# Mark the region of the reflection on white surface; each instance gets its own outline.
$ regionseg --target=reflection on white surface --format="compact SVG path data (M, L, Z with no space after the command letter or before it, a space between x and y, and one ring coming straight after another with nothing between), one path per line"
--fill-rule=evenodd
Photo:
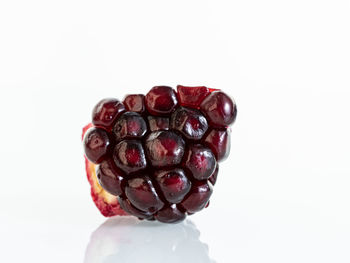
M200 263L215 263L209 258L208 251L208 246L199 240L200 232L192 222L187 220L178 224L163 224L154 222L140 221L132 217L117 217L108 219L96 230L92 234L85 255L85 263L92 263L133 262L150 262L155 263L160 262L179 263L193 262Z

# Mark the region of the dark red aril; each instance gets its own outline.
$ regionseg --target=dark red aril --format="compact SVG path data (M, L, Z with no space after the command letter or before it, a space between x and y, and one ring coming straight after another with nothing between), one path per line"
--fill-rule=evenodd
M161 222L166 223L178 223L184 220L186 216L186 214L179 210L175 204L172 204L172 205L165 207L159 211L157 213L155 216L156 219Z
M186 211L190 213L194 213L199 211L203 209L206 205L209 200L213 190L213 187L209 181L208 183L205 179L205 181L194 181L192 185L192 187L187 197L181 203L181 207Z
M125 188L125 192L126 196L135 207L139 210L154 213L161 209L164 205L157 193L155 189L149 176L144 175L142 176L138 176L128 180L128 184Z
M177 105L177 100L175 91L170 87L166 86L156 86L151 89L147 94L145 98L146 109L147 109L150 114L155 115L166 115L170 113L174 110Z
M208 88L204 86L191 87L178 85L177 88L177 92L180 105L185 106L187 106L193 108L199 108L201 103L203 100L210 92Z
M224 129L220 130L216 129L213 129L209 132L207 134L203 141L212 151L215 155L218 162L223 161L227 158L230 152L230 144L231 146L230 139L230 129L228 128L229 129Z
M108 149L110 144L110 140L107 132L104 130L100 128L92 127L86 132L83 141L85 155L90 161L96 164L97 164L103 161L105 157L108 152Z
M112 98L106 98L97 103L93 110L92 115L92 122L95 126L102 127L109 131L112 129L115 122L118 117L121 113L125 111L125 107L124 106L119 100Z
M235 120L237 112L236 104L228 95L221 91L214 91L204 99L200 106L200 109L206 117L210 124L216 127L221 127L225 128L232 124Z
M178 203L182 201L186 194L190 191L191 185L190 180L186 177L185 173L182 169L176 168L175 169L159 170L155 172L154 177L158 184L166 200L171 203Z
M143 113L145 110L145 96L141 94L130 94L132 95L127 95L124 99L123 104L124 104L127 111L130 111L139 113Z
M203 180L207 179L214 173L217 163L214 155L210 149L199 144L193 144L195 145L190 145L186 152L184 157L183 162L185 168L190 171L193 177L198 180Z
M218 163L214 172L209 178L208 180L210 181L213 186L214 186L217 180L218 173L219 169L219 166Z
M177 165L181 162L184 152L185 142L180 136L173 132L169 131L157 131L153 132L146 138L145 145L146 154L152 165L156 167L161 167Z
M148 116L148 120L149 126L150 131L166 130L169 130L169 118L163 117L152 116Z
M96 173L100 184L107 192L108 192L113 195L117 196L123 193L123 189L125 181L123 172L119 169L116 166L113 160L109 159L104 161L98 166Z
M118 141L124 139L131 139L142 138L145 134L147 131L147 125L142 116L139 114L135 112L124 112L118 119L114 126L113 131L115 135L115 139Z
M142 211L134 207L128 199L120 196L118 197L118 201L123 210L129 214L137 217L141 219L149 219L153 218L153 213L146 211Z
M126 173L128 174L139 171L146 168L147 164L145 154L141 142L134 140L125 140L118 143L115 148L113 154L113 158L117 166Z
M208 124L205 118L198 110L182 107L180 107L172 114L171 119L171 128L178 131L186 138L192 140L197 140L201 139L203 135L204 135L208 128Z

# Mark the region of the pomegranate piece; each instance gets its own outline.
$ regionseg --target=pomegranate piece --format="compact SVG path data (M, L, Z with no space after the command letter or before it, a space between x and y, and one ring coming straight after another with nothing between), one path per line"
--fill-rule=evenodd
M199 108L202 101L207 97L210 92L208 88L204 86L191 87L178 85L177 88L178 97L180 105L185 106L187 106L193 108Z
M217 163L214 155L209 148L205 147L200 144L196 144L194 145L190 145L184 157L184 167L189 170L194 178L198 180L203 180L207 179L214 173Z
M127 95L124 100L123 103L124 104L127 111L137 112L138 113L143 113L145 110L145 104L144 99L145 101L145 96L141 94L130 94L132 95Z
M198 110L180 107L172 114L171 121L171 128L180 132L185 138L192 140L197 140L201 139L203 135L204 135L208 128L208 124L205 118Z
M173 132L169 131L157 131L150 134L146 139L145 143L146 153L148 158L153 166L158 167L162 167L176 165L180 163L182 159L184 152L185 142L180 136Z
M236 117L237 112L236 105L232 99L228 95L221 91L214 91L204 99L200 106L200 109L206 117L210 124L216 127L221 127L226 128L234 122Z
M185 196L190 190L191 184L190 180L186 177L185 173L182 169L176 168L175 169L163 170L159 170L155 172L154 176L165 198L169 203L173 203L175 204L181 202Z
M142 138L145 134L147 131L147 125L141 115L135 112L125 112L120 116L115 125L113 129L113 131L115 135L115 139L118 141L125 139Z
M145 98L145 101L146 107L149 113L153 115L166 115L170 113L174 110L177 105L177 100L175 91L170 87L166 86L156 86L151 89L148 93Z
M92 122L95 126L102 127L109 131L112 129L115 121L120 114L125 111L125 107L124 106L119 100L112 98L105 98L107 99L103 99L99 102L97 104L94 108L92 114Z
M126 196L134 206L138 209L142 211L149 212L153 213L161 209L164 205L164 204L159 197L153 185L151 180L148 176L144 175L144 176L135 177L131 179L129 179L125 191Z
M126 96L122 103L115 99L105 99L99 102L93 110L92 123L83 128L83 142L86 159L86 170L91 189L92 198L98 208L104 216L125 215L129 214L142 219L167 223L176 223L208 206L210 197L217 179L219 168L217 162L222 161L228 156L230 148L230 131L228 125L232 124L236 116L236 105L225 93L202 86L198 87L177 86L177 94L171 87L163 86L156 86L151 89L146 96L139 94L134 94Z
M216 158L218 162L225 160L228 156L230 151L230 129L219 130L217 129L212 129L206 136L204 140L204 144L206 144L212 151L215 155Z
M125 140L118 143L115 148L113 154L113 158L117 166L126 173L128 174L139 171L146 168L147 164L144 151L141 142L134 140Z
M110 142L108 134L105 130L99 128L91 127L92 128L88 129L84 137L83 142L85 154L88 159L92 162L97 164L103 161L103 160L107 153L109 148Z

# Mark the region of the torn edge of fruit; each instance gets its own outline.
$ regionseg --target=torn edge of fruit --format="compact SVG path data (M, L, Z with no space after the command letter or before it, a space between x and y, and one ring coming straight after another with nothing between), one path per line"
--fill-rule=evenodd
M96 173L96 165L91 162L84 156L85 160L85 166L87 177L91 187L91 195L94 202L96 206L99 210L103 216L108 217L116 216L117 215L122 216L129 215L121 208L116 196L110 194L101 187L98 181ZM90 123L83 128L82 139L86 131L91 127L94 126Z

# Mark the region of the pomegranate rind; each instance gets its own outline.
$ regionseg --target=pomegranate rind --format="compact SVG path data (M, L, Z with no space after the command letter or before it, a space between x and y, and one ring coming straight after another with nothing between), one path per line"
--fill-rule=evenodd
M98 179L96 175L96 165L89 161L84 155L85 161L85 166L87 178L90 184L91 188L91 196L96 206L99 210L103 216L108 217L117 216L115 215L123 216L128 215L121 207L118 201L117 196L112 195L103 189L99 184ZM90 123L83 128L82 139L85 133L89 128L94 126Z

